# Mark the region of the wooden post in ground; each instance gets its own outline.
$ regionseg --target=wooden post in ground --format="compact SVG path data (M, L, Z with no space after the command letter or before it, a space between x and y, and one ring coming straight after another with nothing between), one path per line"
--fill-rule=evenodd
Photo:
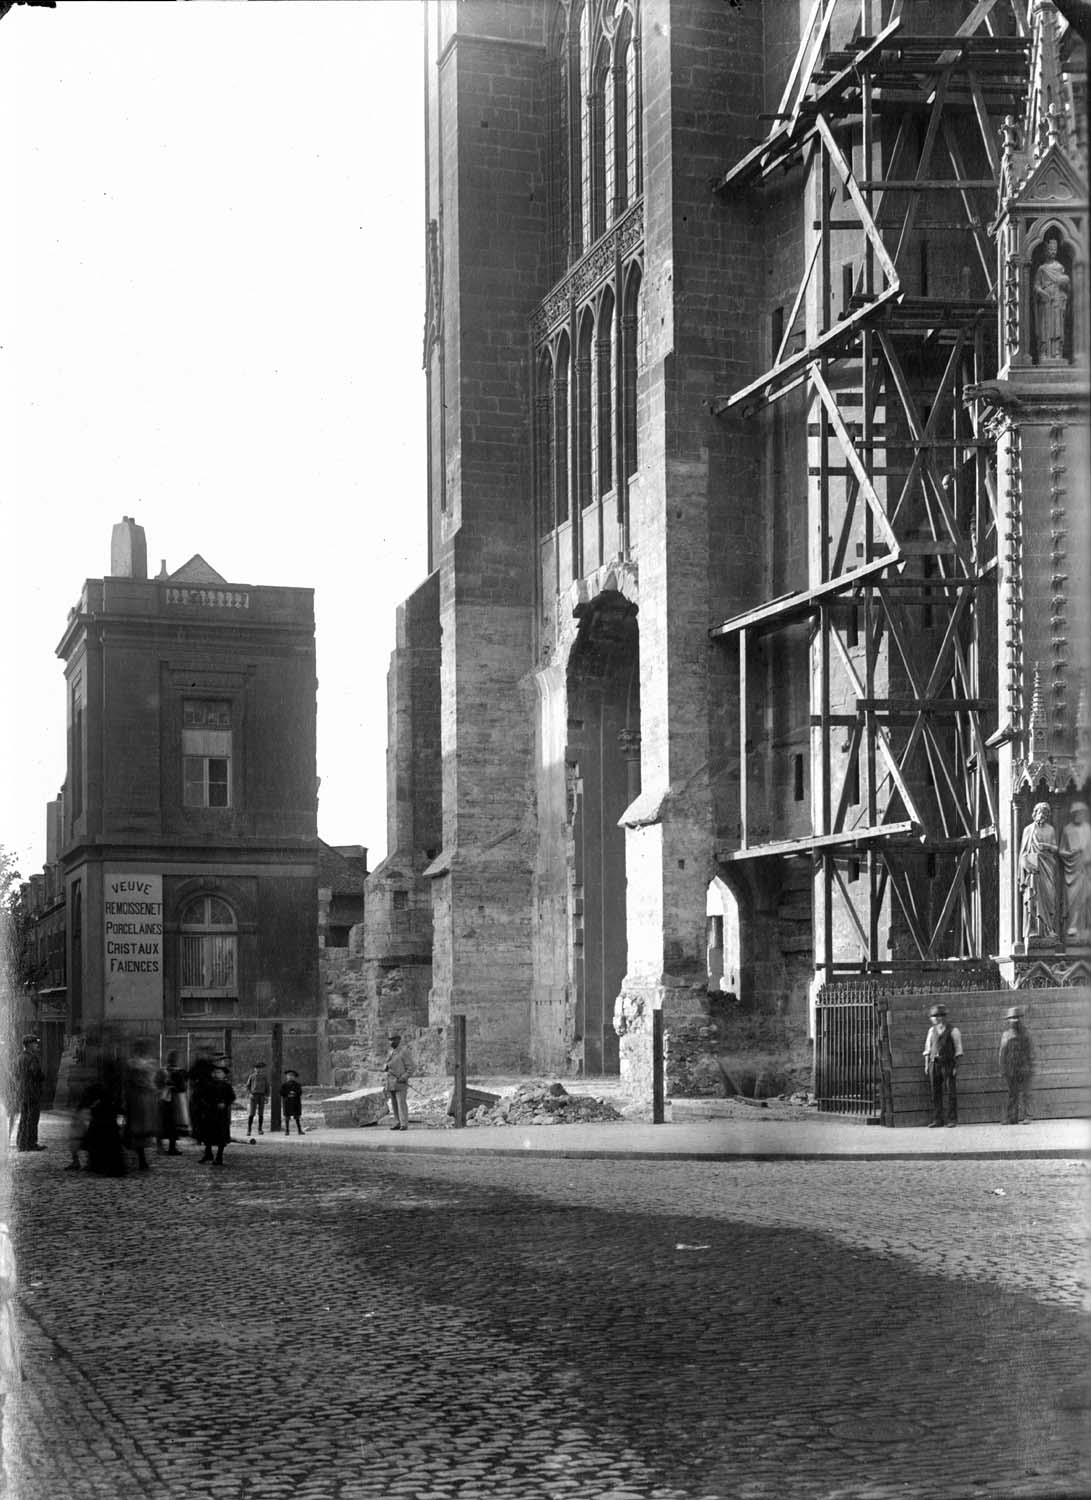
M454 1084L452 1102L453 1121L456 1128L464 1127L466 1118L466 1016L456 1014L452 1019L452 1027L454 1058Z
M657 1008L652 1011L652 1064L653 1076L652 1121L656 1124L664 1123L665 1118L664 1095L664 1058L663 1035L663 1011Z
M272 1026L271 1052L270 1109L270 1127L273 1132L278 1132L282 1128L280 1091L282 1080L283 1058L283 1024L275 1021Z

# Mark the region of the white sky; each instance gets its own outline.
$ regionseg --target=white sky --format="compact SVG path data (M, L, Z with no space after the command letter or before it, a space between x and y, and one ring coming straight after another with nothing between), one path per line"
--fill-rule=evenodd
M372 868L385 852L386 669L394 641L395 607L426 575L424 382L421 370L424 300L422 8L418 0L205 0L176 4L61 1L53 11L16 5L0 23L0 508L3 600L0 838L28 876L45 861L45 803L57 794L65 773L63 666L54 651L85 578L108 574L111 527L128 513L145 527L150 574L176 569L197 551L229 581L315 588L317 621L319 834L330 843L365 843Z

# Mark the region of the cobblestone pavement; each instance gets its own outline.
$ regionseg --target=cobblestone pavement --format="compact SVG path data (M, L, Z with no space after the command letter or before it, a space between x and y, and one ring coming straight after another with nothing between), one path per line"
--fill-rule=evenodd
M896 1497L1085 1497L1091 1493L1088 1429L1088 1165L1083 1161L647 1162L377 1153L280 1137L229 1147L224 1169L198 1165L194 1148L117 1182L66 1172L58 1126L49 1151L13 1161L7 1207L18 1264L25 1379L4 1410L7 1493L14 1500L370 1500L384 1495L426 1500L892 1500Z

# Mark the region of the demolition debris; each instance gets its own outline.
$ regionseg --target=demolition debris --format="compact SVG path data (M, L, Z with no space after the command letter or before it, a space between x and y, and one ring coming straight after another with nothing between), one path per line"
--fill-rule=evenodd
M509 1095L499 1098L496 1103L479 1105L467 1112L466 1126L529 1125L559 1125L622 1120L623 1116L607 1101L584 1095L572 1095L559 1083L528 1082L520 1085Z

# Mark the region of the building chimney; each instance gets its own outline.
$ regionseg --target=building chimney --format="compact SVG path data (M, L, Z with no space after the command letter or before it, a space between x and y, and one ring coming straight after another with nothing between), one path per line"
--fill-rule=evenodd
M131 518L126 516L112 528L111 549L111 576L147 580L147 550L144 529Z

